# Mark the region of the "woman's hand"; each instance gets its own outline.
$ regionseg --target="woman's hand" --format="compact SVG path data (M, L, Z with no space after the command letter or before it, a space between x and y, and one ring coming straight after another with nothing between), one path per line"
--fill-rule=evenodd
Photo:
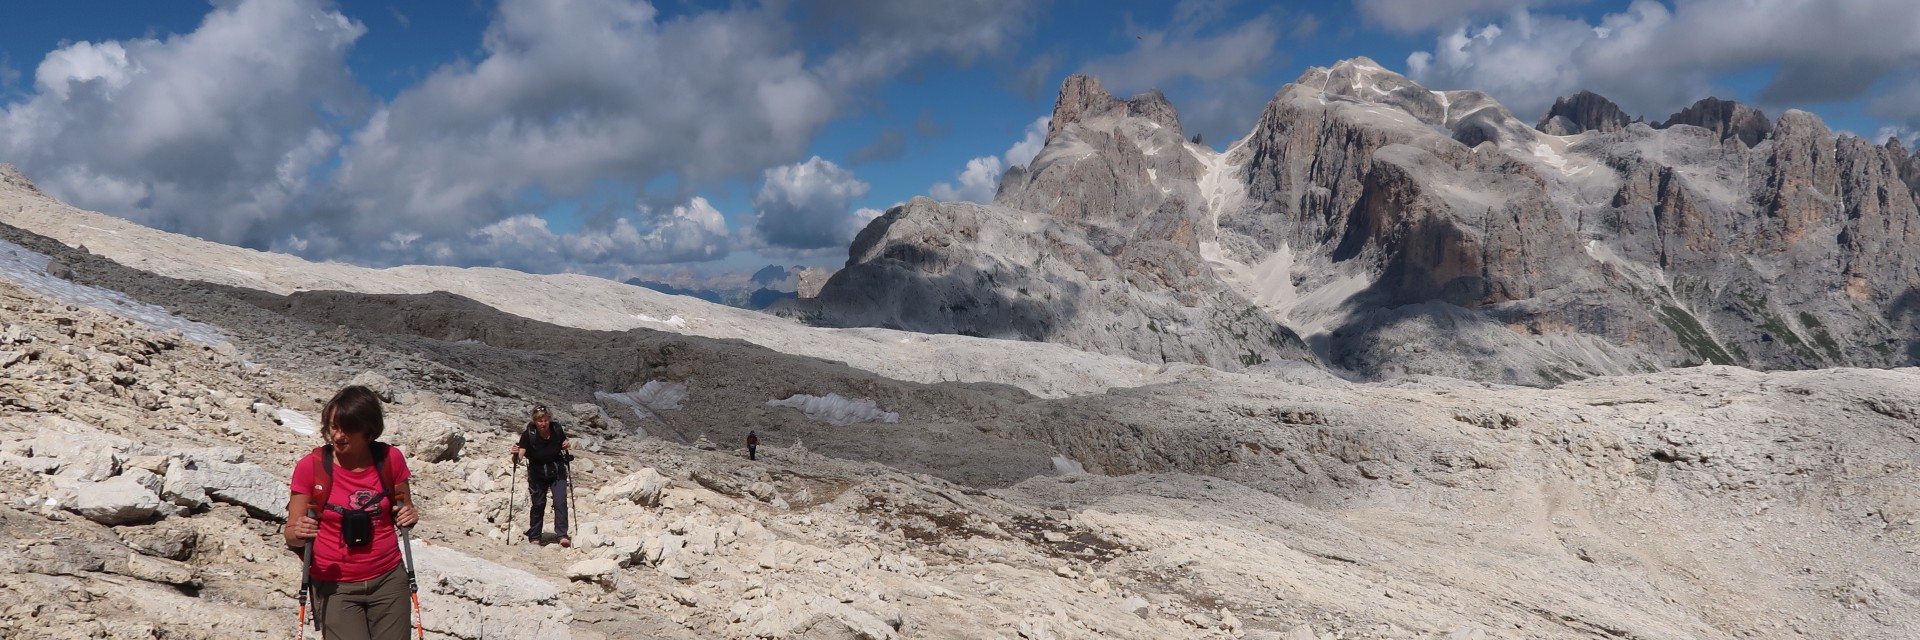
M563 440L560 446L561 450L570 450L571 447L570 440Z
M418 522L418 516L416 511L411 503L403 503L395 509L395 524L399 527L405 528L411 527Z
M516 460L524 456L524 449L516 443L512 448L512 457Z
M303 546L309 541L313 540L319 534L319 523L311 517L304 515L299 515L290 519L283 531L283 536L288 547L295 548Z

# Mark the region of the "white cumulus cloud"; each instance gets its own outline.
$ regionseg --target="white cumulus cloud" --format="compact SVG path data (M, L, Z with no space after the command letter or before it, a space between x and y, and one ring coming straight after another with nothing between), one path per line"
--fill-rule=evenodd
M1514 9L1540 5L1569 4L1570 0L1355 0L1354 4L1361 16L1368 21L1396 31L1415 32L1438 27L1450 27L1469 18L1501 13Z
M776 167L765 171L762 186L752 200L757 214L749 229L746 244L768 254L787 255L793 252L840 250L850 240L863 222L851 206L854 201L866 197L872 187L848 170L815 155L806 162Z
M1524 118L1538 117L1556 97L1587 88L1611 98L1628 110L1657 120L1720 89L1713 79L1723 74L1760 69L1771 70L1771 79L1757 97L1762 106L1788 106L1851 100L1867 94L1886 77L1912 68L1920 58L1920 14L1908 0L1678 0L1670 4L1652 0L1636 0L1623 11L1607 14L1596 22L1522 9L1495 23L1456 27L1438 36L1433 50L1413 53L1407 61L1412 78L1439 89L1472 88L1488 91Z
M939 201L969 201L986 204L991 203L996 195L1000 179L1005 170L1014 166L1024 166L1037 156L1044 146L1050 116L1042 116L1031 123L1024 129L1022 139L1016 142L1001 156L983 156L970 159L962 170L956 174L955 183L938 182L929 189L929 196Z
M753 241L775 250L815 250L830 237L844 243L858 218L845 194L857 180L814 194L833 204L780 202L777 178L752 228L728 233L723 217L694 195L773 175L767 168L795 166L824 127L884 80L935 61L965 64L1009 50L1031 28L1034 6L1014 0L967 0L943 3L830 0L814 3L740 3L722 8L661 11L643 0L499 0L473 57L442 66L383 101L353 80L346 58L367 27L337 11L334 0L217 0L197 29L182 35L63 44L32 69L29 91L11 67L0 69L0 161L12 162L49 191L80 206L223 242L366 264L410 263L499 264L548 272L608 266L604 274L663 261L716 259ZM562 233L537 222L544 211L581 208L603 211L581 228Z
M330 158L340 141L336 121L364 109L367 93L347 73L344 55L366 29L318 0L240 0L218 3L192 33L166 37L66 44L47 54L34 71L32 92L0 108L0 158L17 165L49 192L80 207L108 212L146 224L230 243L264 244L278 220L299 206L311 176Z
M550 198L581 197L600 179L639 182L658 176L675 176L686 188L750 175L801 153L838 108L836 91L805 65L805 56L790 48L775 16L749 10L699 14L664 22L650 4L628 0L505 0L483 40L487 55L476 64L445 66L383 107L343 150L337 188L353 200L359 228L397 225L443 237L489 223L523 190L536 187Z
M575 271L591 265L620 265L653 264L711 260L725 255L729 250L730 235L723 215L703 198L697 197L662 214L647 216L650 228L644 231L627 217L614 218L611 222L564 233L552 231L548 220L527 213L506 218L472 231L460 240L437 240L418 245L419 234L395 233L382 247L391 252L415 252L451 263L504 267L536 272Z
M930 197L943 201L957 201L962 200L983 203L991 203L997 191L999 179L1003 172L1002 161L996 156L983 156L970 159L964 169L957 174L958 185L941 182L934 185L929 192Z

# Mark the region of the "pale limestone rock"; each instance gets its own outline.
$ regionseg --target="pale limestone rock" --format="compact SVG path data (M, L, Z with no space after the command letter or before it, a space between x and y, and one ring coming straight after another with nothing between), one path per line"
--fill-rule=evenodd
M149 526L117 527L114 531L124 543L140 553L173 560L187 560L192 556L198 537L197 532L190 528L169 524L158 524Z
M618 570L620 566L617 560L600 558L581 561L570 565L566 570L566 575L572 580L600 581L606 579Z
M290 492L287 478L271 473L251 463L224 462L209 458L175 458L170 461L161 494L176 505L198 508L210 501L242 506L257 517L276 520L284 519Z
M173 560L136 553L128 555L122 573L127 576L149 581L178 586L198 586L200 582L199 574L192 566Z
M600 490L596 495L601 501L622 500L638 505L651 507L659 505L665 488L669 480L650 467L637 473L625 477Z
M432 463L458 460L466 443L464 432L465 428L456 418L434 410L390 419L389 436L407 455L410 463Z
M50 498L62 508L102 524L117 525L140 522L154 517L161 507L159 497L132 475L122 475L100 482L88 482L55 476L53 481L55 487Z

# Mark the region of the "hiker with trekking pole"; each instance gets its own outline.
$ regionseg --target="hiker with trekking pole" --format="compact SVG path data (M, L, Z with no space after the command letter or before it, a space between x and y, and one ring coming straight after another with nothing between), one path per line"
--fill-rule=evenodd
M423 627L419 625L417 587L412 559L410 528L419 521L410 492L410 471L400 449L378 441L385 428L381 403L371 390L357 385L344 388L325 404L320 415L326 444L311 451L295 465L283 542L303 557L297 637L304 639L309 622L329 640L404 640L410 630L423 637Z
M552 421L550 411L543 404L534 408L531 418L511 451L515 465L523 455L528 463L527 481L531 500L530 524L524 535L529 542L545 545L543 523L549 496L553 502L555 531L558 544L564 547L570 546L569 519L571 491L570 464L572 456L569 452L571 445L561 425Z

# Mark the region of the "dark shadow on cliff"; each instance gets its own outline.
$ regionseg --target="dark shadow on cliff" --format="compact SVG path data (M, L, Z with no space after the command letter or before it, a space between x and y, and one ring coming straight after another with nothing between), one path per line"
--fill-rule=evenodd
M1908 360L1905 366L1920 366L1920 287L1912 287L1894 299L1888 306L1887 317L1897 332L1905 325L1906 352Z
M1077 301L1082 289L1075 283L1045 283L1060 289L1059 296L1042 288L1037 279L1018 278L1015 282L999 282L996 273L958 263L948 251L911 244L894 244L878 259L860 264L851 264L832 275L817 297L779 303L768 311L816 326L834 328L868 327L1002 339L1049 341L1071 324L1080 311ZM932 273L929 267L945 271Z

